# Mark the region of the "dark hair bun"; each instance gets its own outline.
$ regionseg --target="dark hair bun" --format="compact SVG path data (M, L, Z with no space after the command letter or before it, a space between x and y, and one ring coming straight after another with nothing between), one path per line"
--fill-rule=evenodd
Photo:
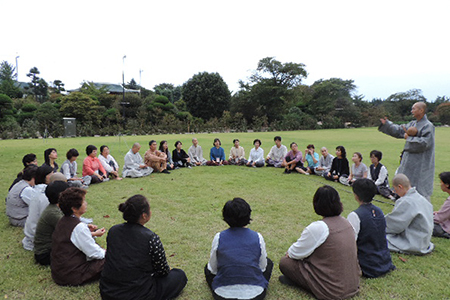
M120 203L118 207L119 211L123 212L127 209L128 205L125 203Z

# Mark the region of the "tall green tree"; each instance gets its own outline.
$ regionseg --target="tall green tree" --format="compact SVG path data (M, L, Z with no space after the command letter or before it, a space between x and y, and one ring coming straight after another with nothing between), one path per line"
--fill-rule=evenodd
M43 132L47 129L51 135L54 135L54 130L56 130L59 124L60 126L62 121L59 110L56 105L50 102L45 102L40 105L35 114L35 117L38 122L39 126L39 132Z
M22 93L20 89L18 88L16 78L17 80L17 74L14 67L6 61L2 61L0 65L0 93L8 96L11 98L20 98L22 97Z
M155 85L154 90L156 94L164 96L168 98L171 103L174 103L181 99L182 93L182 87L180 86L176 86L176 88L173 84L167 83L163 83L161 84Z
M5 117L9 115L13 115L13 103L11 99L8 95L4 94L0 94L0 121L2 121Z
M65 84L60 80L54 80L52 84L52 90L54 93L61 94L61 92L65 91L65 87L64 89Z
M389 113L390 120L401 121L407 121L412 119L411 110L412 105L418 101L425 102L428 100L422 95L422 91L419 89L413 89L403 92L395 93L391 95L384 101L383 105Z
M242 112L249 123L256 118L267 116L269 122L282 119L284 114L286 114L294 104L293 92L293 88L301 84L302 79L307 78L307 73L304 64L291 62L283 63L271 57L267 57L260 60L256 69L250 77L247 83L240 81L240 90L233 99L232 111L236 113L242 108Z
M40 72L37 67L33 67L26 76L30 78L31 82L29 83L29 87L31 90L33 95L35 95L35 100L39 102L43 102L47 99L48 95L48 85L46 81L38 76Z
M62 117L73 117L82 122L85 121L92 121L102 116L96 116L96 109L99 105L98 101L94 100L89 96L80 92L73 92L62 100L60 110Z
M218 118L222 115L225 110L229 110L231 94L227 85L219 74L220 73L213 73L203 72L195 75L185 83L182 86L183 99L189 112L195 117L199 117L205 120L208 120L215 117Z
M356 87L353 80L345 80L338 78L333 78L325 80L321 79L314 82L311 86L312 92L312 96L309 102L306 106L306 112L316 117L318 120L323 122L330 121L334 123L339 122L343 125L344 122L352 122L352 116L356 111L352 103L352 94ZM335 117L340 119L340 121L335 119Z

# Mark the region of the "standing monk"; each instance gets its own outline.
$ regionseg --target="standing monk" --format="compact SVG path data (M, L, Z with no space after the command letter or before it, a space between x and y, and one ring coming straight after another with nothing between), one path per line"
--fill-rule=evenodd
M382 124L379 127L379 131L397 138L403 138L406 140L402 159L399 167L398 172L406 175L410 179L411 186L415 186L418 192L429 201L433 191L433 186L435 162L435 155L434 151L435 145L435 129L433 125L428 119L426 115L426 104L423 102L416 102L412 107L411 113L416 120L409 123L406 127L394 124L386 118L380 120ZM406 132L411 126L417 128L417 134L413 136L408 135Z

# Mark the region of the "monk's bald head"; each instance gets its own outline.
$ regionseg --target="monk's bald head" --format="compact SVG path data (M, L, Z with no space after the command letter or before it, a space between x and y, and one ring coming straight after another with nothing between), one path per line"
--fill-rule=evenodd
M420 109L424 111L425 113L426 111L426 107L427 109L426 103L422 102L417 102L413 105L416 105L418 109Z
M407 176L403 174L399 173L400 174L395 175L392 182L393 186L401 186L409 189L411 187L410 182Z
M426 113L426 104L423 102L416 102L412 107L411 112L416 119L418 120L422 119L422 118Z
M132 147L131 151L135 154L140 151L141 145L138 143L134 143Z

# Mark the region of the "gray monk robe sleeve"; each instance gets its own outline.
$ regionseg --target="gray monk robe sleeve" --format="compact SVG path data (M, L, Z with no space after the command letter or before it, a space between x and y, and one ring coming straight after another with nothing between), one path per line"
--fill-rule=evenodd
M419 121L411 121L405 128L416 127L418 131L417 135L413 137L409 136L406 140L402 160L399 167L398 172L406 175L409 179L413 187L414 185L419 193L430 201L433 190L435 159L435 155L434 151L435 145L435 129L432 123L428 120L426 115ZM386 124L380 124L379 131L397 138L404 138L405 131L401 125L395 125L390 121L386 121Z

